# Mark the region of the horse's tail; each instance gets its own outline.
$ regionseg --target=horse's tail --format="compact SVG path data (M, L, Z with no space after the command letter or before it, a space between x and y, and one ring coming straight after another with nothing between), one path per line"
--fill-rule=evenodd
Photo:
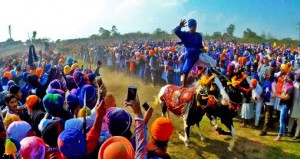
M227 101L229 100L229 97L225 90L225 89L222 84L219 78L217 77L215 77L214 80L214 82L218 87L220 91L221 97L222 95L222 100Z
M160 103L162 102L162 98L166 89L169 85L165 85L167 86L163 86L160 90L158 94L159 103Z

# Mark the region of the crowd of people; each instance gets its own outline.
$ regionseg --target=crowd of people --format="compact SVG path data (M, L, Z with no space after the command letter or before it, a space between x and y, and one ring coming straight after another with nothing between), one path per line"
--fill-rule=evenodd
M99 62L95 70L80 68L79 63L71 57L65 57L62 53L55 54L51 51L46 53L36 52L34 46L29 46L29 53L23 54L17 54L6 56L1 59L1 116L0 129L1 133L0 144L0 154L2 158L44 159L68 159L97 158L101 159L130 158L151 158L155 157L170 158L166 151L168 140L173 131L173 124L169 119L162 117L156 119L151 125L151 138L149 141L146 129L149 119L151 118L153 109L151 107L144 113L142 113L138 96L133 100L124 102L124 106L130 106L133 111L133 115L124 109L116 106L116 100L112 94L107 93L106 88L99 73L101 63ZM131 125L135 125L132 132Z
M153 110L151 106L144 114L141 110L138 95L135 100L124 101L124 105L132 108L134 114L130 114L124 109L116 106L115 96L106 92L106 87L101 78L99 70L103 66L118 72L125 72L130 75L136 75L142 82L151 83L155 86L161 86L167 84L172 84L185 87L200 79L207 68L197 65L198 53L196 56L187 52L193 52L185 41L186 39L180 29L185 26L185 21L181 21L176 33L182 41L117 41L93 44L75 45L70 44L62 46L57 50L68 48L70 57L63 53L43 52L36 52L34 46L30 46L28 53L3 56L0 60L0 103L1 107L0 138L0 156L29 159L57 158L68 159L97 158L104 159L127 158L171 158L167 151L167 145L174 128L172 122L164 117L157 118L151 125L150 130L151 134L147 135L147 126ZM298 140L300 131L300 88L300 67L299 48L284 47L267 44L243 44L235 42L211 40L202 42L201 38L202 45L198 47L206 55L216 61L215 68L217 74L230 80L232 73L241 72L251 81L252 99L245 99L239 111L243 122L240 127L246 127L254 117L254 127L259 128L259 122L262 113L265 121L260 135L267 135L267 131L275 125L276 121L280 123L278 136L275 140L280 141L285 134L294 136L293 140ZM96 70L91 70L91 66L84 68L80 66L77 60L82 60L87 63L97 65ZM189 21L189 28L195 27L195 24ZM296 121L297 125L294 133L294 125ZM131 126L133 122L134 128L133 132Z

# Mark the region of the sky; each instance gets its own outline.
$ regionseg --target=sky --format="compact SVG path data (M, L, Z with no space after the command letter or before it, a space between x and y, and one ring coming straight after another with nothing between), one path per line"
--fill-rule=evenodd
M37 38L42 38L46 37L52 40L88 37L93 34L97 34L100 27L110 30L114 24L121 33L135 32L138 31L152 33L157 27L169 32L179 24L180 19L188 19L192 18L196 19L198 23L197 30L203 33L211 34L216 31L220 31L224 33L229 24L234 24L236 28L234 35L240 37L243 35L243 31L249 28L260 35L264 32L266 34L270 33L274 38L281 38L290 37L294 39L298 38L297 24L300 20L300 0L199 0L0 0L0 42L9 39L8 26L12 25L12 39L26 41L33 31L37 31Z

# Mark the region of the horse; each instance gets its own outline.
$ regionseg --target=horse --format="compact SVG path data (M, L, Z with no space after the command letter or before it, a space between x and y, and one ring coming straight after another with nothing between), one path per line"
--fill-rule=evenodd
M202 142L205 138L202 134L199 123L202 119L205 113L201 106L197 106L197 96L196 89L194 88L184 88L174 85L166 85L160 89L160 91L158 95L158 99L160 99L161 106L162 112L162 116L166 116L167 113L167 118L169 118L169 111L170 111L175 115L179 117L180 115L183 119L185 135L185 136L181 135L178 131L177 133L179 137L184 143L187 148L188 146L188 142L190 135L190 127L196 124L198 128L198 133Z
M247 91L243 92L243 90L232 86L232 85L227 86L226 82L221 82L225 80L221 76L222 81L216 75L204 80L207 81L212 81L210 84L216 88L211 95L203 93L203 90L207 89L207 85L199 84L192 88L182 88L177 86L171 85L167 85L161 88L158 97L160 100L162 111L163 117L167 112L169 118L169 111L178 116L182 116L184 125L185 136L182 136L179 132L178 134L179 138L183 141L186 147L188 147L189 135L190 131L190 127L196 124L198 128L198 133L201 140L204 140L204 136L202 134L200 126L200 122L206 113L212 124L216 129L220 135L230 135L231 139L229 145L228 150L231 151L233 150L236 133L235 129L233 125L233 118L237 115L237 111L238 107L242 104L243 93L248 95L249 93ZM218 116L221 120L221 123L225 125L229 130L231 132L227 132L221 129L216 123L216 119ZM239 83L244 88L249 89L250 87L247 81L244 80ZM202 106L197 106L197 102L199 102ZM210 101L214 98L213 102ZM203 97L207 99L203 99Z

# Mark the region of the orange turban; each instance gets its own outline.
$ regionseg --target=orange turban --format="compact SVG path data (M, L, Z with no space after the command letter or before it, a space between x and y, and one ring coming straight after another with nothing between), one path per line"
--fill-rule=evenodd
M36 71L36 75L39 77L43 76L42 75L43 69L41 68L37 68Z
M253 88L256 88L258 81L256 79L252 79L251 82Z
M155 55L155 51L153 50L149 50L149 54L150 56L154 56Z
M103 143L101 147L100 148L98 155L98 159L121 159L119 158L126 159L133 159L135 155L134 149L132 145L129 140L124 137L120 136L114 136L112 137L111 137Z
M4 72L3 77L6 77L10 80L12 80L12 74L9 72Z
M27 97L26 100L26 106L30 111L32 108L36 103L39 99L38 96L34 95L31 95Z
M61 64L65 62L64 61L63 59L59 59L59 61L57 61Z
M116 107L116 101L113 95L109 94L106 94L105 98L104 99L106 109L107 109L111 107Z
M151 127L151 132L152 136L155 140L162 141L167 141L170 137L171 136L174 129L173 125L170 119L163 117L158 117L153 123Z
M281 67L281 71L284 73L288 73L289 72L289 68L288 65L284 64L282 64Z
M224 54L223 52L220 56L220 60L225 60L226 58L226 51Z

